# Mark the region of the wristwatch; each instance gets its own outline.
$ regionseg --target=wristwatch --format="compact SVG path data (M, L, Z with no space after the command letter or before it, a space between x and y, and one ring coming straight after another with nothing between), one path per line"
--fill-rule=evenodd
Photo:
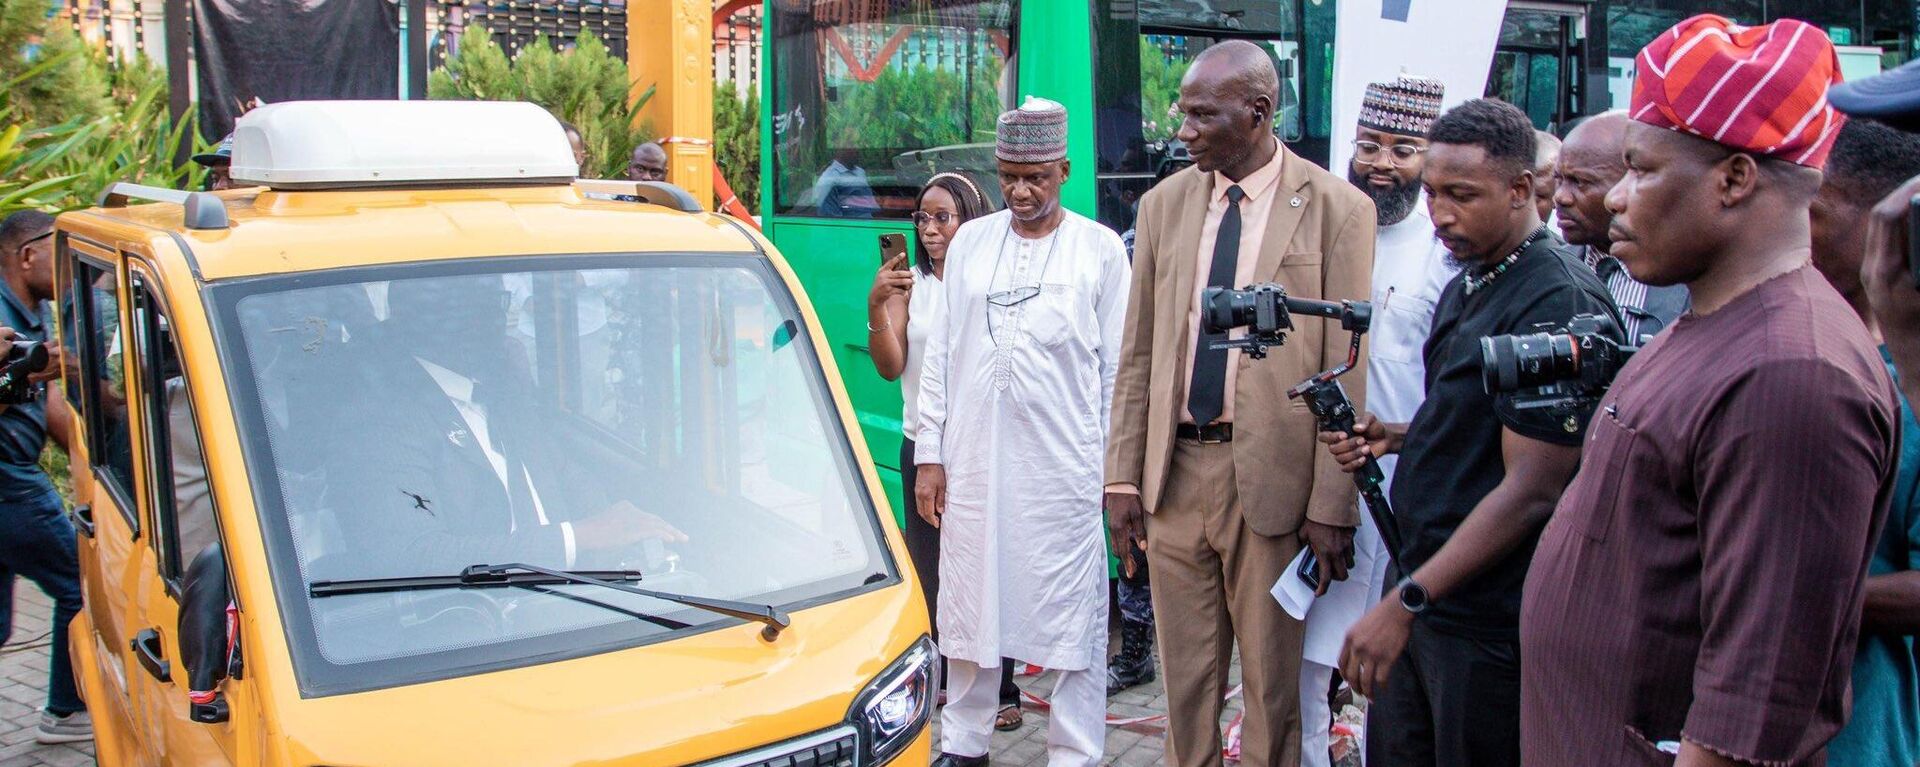
M1397 586L1401 606L1410 613L1417 615L1426 610L1431 605L1431 598L1426 589L1409 576L1402 579Z

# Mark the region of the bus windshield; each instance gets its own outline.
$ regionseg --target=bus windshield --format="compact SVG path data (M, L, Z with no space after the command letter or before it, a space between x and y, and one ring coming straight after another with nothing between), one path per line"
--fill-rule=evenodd
M246 293L223 300L226 323L243 348L229 364L273 569L304 689L339 691L465 673L652 641L731 619L679 604L581 585L317 595L316 584L450 575L476 564L524 563L553 570L638 571L646 590L792 607L891 581L897 572L880 543L876 517L796 307L771 269L747 256L561 257L371 267L337 275L296 275L240 285Z
M773 213L853 219L903 218L911 214L919 187L937 171L967 172L998 204L993 153L996 117L1013 101L1016 0L911 0L885 3L774 2L767 5L771 59L780 63L771 73Z

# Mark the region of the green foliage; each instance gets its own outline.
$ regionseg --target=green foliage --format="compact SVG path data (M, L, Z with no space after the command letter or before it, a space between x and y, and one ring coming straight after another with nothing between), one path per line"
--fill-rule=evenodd
M1170 139L1177 131L1180 123L1172 106L1177 102L1180 83L1190 65L1190 61L1184 56L1170 62L1165 51L1143 38L1140 42L1141 96L1141 115L1144 139L1149 142Z
M841 101L825 110L827 145L865 150L938 147L994 141L995 121L1002 107L997 85L1002 63L992 60L975 69L969 84L961 72L931 68L887 68L870 83L846 83L840 87ZM966 104L955 103L951 94L968 93Z
M143 58L116 65L89 51L75 50L44 56L0 87L0 147L0 215L23 208L59 211L91 206L100 191L117 180L180 188L195 188L202 182L205 170L190 162L176 164L174 150L182 140L194 141L195 152L204 148L190 119L174 125L168 110L168 85L164 73ZM78 61L90 71L79 79L103 81L108 89L101 113L78 113L52 123L30 117L48 110L31 111L20 106L44 79L71 80L71 63Z
M626 64L612 54L592 33L583 33L574 47L558 52L543 35L511 60L485 28L473 24L464 31L456 54L449 58L445 67L429 75L428 94L431 99L522 100L538 104L581 130L588 157L583 177L623 178L632 148L651 138L650 125L635 126L635 114L654 95L652 86L639 93L630 108L628 101L637 85L629 82Z
M111 111L108 76L104 53L91 48L75 34L64 15L48 18L46 0L0 0L0 51L0 81L13 82L8 94L15 116L31 125L47 125L75 118L103 116ZM33 77L21 76L33 70Z
M734 193L749 211L758 211L760 147L759 106L758 93L750 92L743 105L732 82L716 85L713 105L715 161Z

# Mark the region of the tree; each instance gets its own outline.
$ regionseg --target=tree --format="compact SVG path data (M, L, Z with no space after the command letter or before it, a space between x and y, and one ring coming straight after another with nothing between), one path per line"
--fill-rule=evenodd
M757 93L750 92L743 105L732 82L717 85L714 92L714 141L715 161L735 194L749 211L758 211L760 146L759 105Z
M655 93L650 86L629 101L638 85L628 81L626 64L617 58L592 33L583 33L574 47L557 51L544 35L510 60L485 28L474 24L463 32L456 53L448 59L446 67L429 74L428 94L431 99L530 101L579 128L589 157L581 172L585 177L622 178L634 146L651 139L651 126L636 123L635 115Z
M7 53L0 57L0 82L13 83L8 89L15 116L31 125L45 125L106 115L113 110L105 54L89 48L64 21L64 17L49 17L46 0L0 0L0 49ZM21 78L31 70L34 76Z
M1180 84L1191 62L1183 56L1171 61L1166 53L1157 46L1143 38L1140 42L1141 96L1141 114L1143 137L1146 141L1162 141L1173 137L1180 125L1173 106L1177 101Z

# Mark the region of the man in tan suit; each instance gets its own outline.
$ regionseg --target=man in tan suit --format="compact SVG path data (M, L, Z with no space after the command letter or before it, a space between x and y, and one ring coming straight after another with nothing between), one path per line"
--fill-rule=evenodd
M1358 512L1354 484L1316 441L1316 423L1304 404L1287 399L1286 389L1346 359L1347 338L1334 322L1305 317L1265 361L1210 349L1199 322L1199 296L1206 287L1278 282L1293 296L1330 300L1367 298L1375 237L1375 207L1359 189L1284 149L1271 130L1279 83L1270 55L1254 44L1235 40L1214 46L1197 57L1181 85L1179 106L1186 116L1179 133L1197 163L1151 189L1140 204L1130 305L1114 395L1106 466L1109 524L1116 550L1137 546L1147 551L1169 706L1169 765L1197 767L1221 764L1219 725L1233 644L1240 646L1245 696L1242 763L1249 767L1296 766L1300 747L1298 682L1304 629L1268 593L1304 544L1319 558L1322 585L1346 577ZM1347 392L1364 392L1364 370L1356 369L1344 379Z

